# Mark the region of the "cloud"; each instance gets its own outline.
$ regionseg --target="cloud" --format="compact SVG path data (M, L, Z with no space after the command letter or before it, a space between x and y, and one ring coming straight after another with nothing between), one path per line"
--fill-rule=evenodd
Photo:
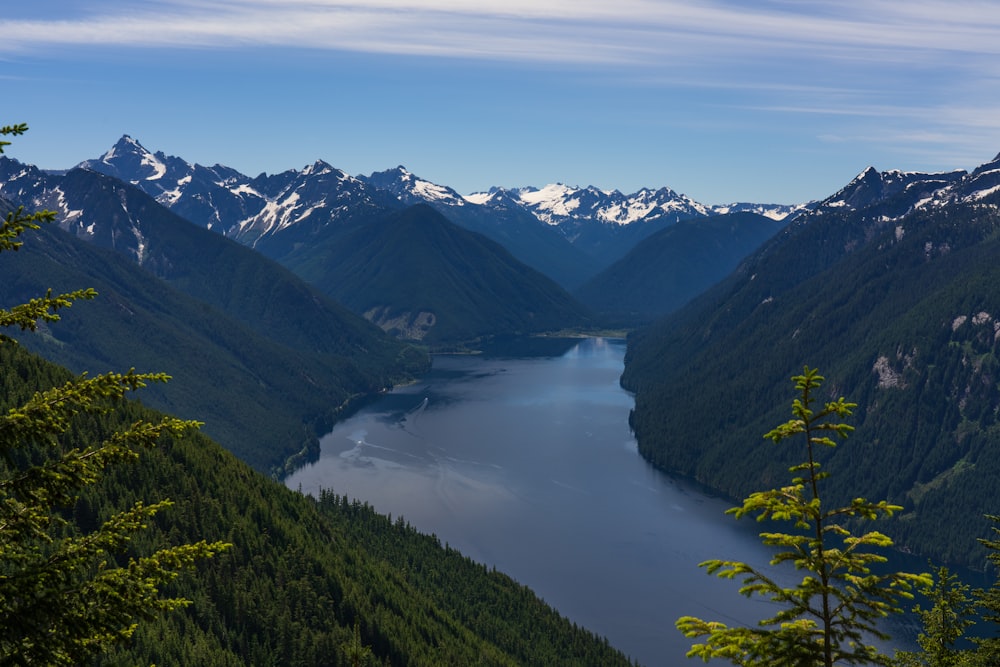
M97 48L120 47L134 48L284 46L388 53L550 62L654 64L665 57L707 57L738 53L755 59L793 54L808 58L855 58L876 53L887 59L903 61L957 53L1000 54L1000 18L983 3L871 0L830 3L796 3L686 2L666 0L504 0L353 0L208 0L200 3L187 0L123 3L106 1L85 13L56 18L49 3L37 3L39 17L0 20L0 31L5 37L0 51L42 49L54 46Z
M48 53L60 58L156 49L240 50L289 48L495 62L568 68L591 84L660 93L656 102L647 102L648 116L662 115L662 105L698 103L698 111L672 123L699 123L750 131L766 116L780 119L779 127L790 129L791 120L813 129L818 140L886 146L911 153L951 150L953 156L968 156L999 138L1000 17L991 0L796 0L615 0L235 0L95 0L86 4L68 0L26 4L0 20L0 60Z

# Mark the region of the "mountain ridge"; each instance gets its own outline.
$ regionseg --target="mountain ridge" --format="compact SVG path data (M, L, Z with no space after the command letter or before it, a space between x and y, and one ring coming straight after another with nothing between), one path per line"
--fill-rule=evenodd
M252 178L218 165L209 169L145 149L139 142L125 134L104 156L80 163L81 167L94 169L136 185L182 216L254 247L276 259L315 236L317 227L350 223L342 218L347 211L369 218L421 201L432 205L458 225L482 233L506 246L514 255L571 290L619 258L650 233L683 219L750 209L780 220L797 214L804 205L729 204L718 208L702 205L665 187L654 190L644 188L629 196L616 191L550 185L542 188L493 188L488 192L463 196L449 187L431 183L400 167L353 178L338 170L345 183L343 189L304 186L313 174L310 167ZM343 206L335 206L327 199L331 194L343 200ZM307 227L307 231L289 231L296 225Z
M955 563L980 567L984 553L976 540L989 530L983 515L995 513L989 489L1000 488L1000 429L996 428L1000 402L996 387L997 319L1000 309L996 260L1000 214L997 165L990 163L970 173L908 175L866 169L846 186L799 217L742 262L736 271L680 310L630 337L623 384L637 395L632 421L642 455L660 467L695 478L734 499L774 485L800 457L760 438L773 425L787 420L788 379L807 363L827 375L830 398L842 395L858 403L852 438L823 457L830 497L836 502L856 495L886 499L905 508L882 529L902 548Z
M39 234L40 241L0 263L4 276L1 292L16 302L44 293L49 288L69 290L94 284L106 297L64 316L67 325L28 339L25 343L77 371L132 362L172 368L190 390L171 385L149 392L157 407L188 412L205 400L204 416L207 431L260 470L281 474L287 460L317 452L319 436L345 407L427 368L425 355L393 339L275 263L241 244L199 227L163 208L144 192L105 175L80 169L53 176L0 156L0 195L32 210L47 207L63 214L59 221ZM110 322L125 321L131 334L119 340L107 331ZM246 396L243 409L235 396Z

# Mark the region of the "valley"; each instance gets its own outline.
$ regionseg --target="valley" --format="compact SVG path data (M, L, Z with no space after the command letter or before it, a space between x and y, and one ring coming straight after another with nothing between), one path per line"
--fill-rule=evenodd
M593 516L608 520L599 537L628 524L612 554L578 542L551 549L558 570L587 550L595 559L586 572L626 569L639 580L627 584L639 597L678 540L705 530L717 540L719 525L667 528L672 510L691 515L730 503L698 496L667 472L732 500L778 483L800 454L764 441L761 434L787 419L787 379L809 364L828 377L829 401L841 395L858 403L851 440L822 458L832 502L881 497L904 508L881 528L905 552L976 570L987 569L989 516L1000 480L1000 387L997 240L1000 227L1000 160L970 171L929 174L867 170L827 199L800 205L738 204L708 207L666 188L632 193L553 185L460 195L400 168L354 177L320 160L300 170L251 178L219 165L208 168L146 149L126 135L107 153L64 172L49 172L0 156L0 199L4 210L50 208L59 216L19 251L0 258L0 302L18 304L40 293L94 286L101 296L64 312L63 320L19 335L23 346L77 373L135 366L170 372L173 381L143 393L144 406L205 421L204 432L236 457L204 445L224 466L214 478L203 464L178 494L221 515L218 484L248 484L268 500L254 512L305 560L274 567L302 574L301 590L316 592L304 572L318 567L337 581L308 614L336 599L333 626L296 618L297 630L333 647L354 622L364 622L366 640L396 664L434 664L433 646L506 664L582 653L625 664L624 652L654 663L676 613L656 604L616 629L609 599L597 596L598 613L569 594L580 580L546 591L555 574L533 578L531 553L506 562L491 539L512 540L490 525L528 527L523 517L497 511L499 505L559 516L527 539L593 530ZM406 452L358 434L369 406L404 405L375 420L405 433L416 421L439 430L456 429L460 416L433 423L438 403L410 401L433 377L504 376L514 366L490 366L488 350L523 340L558 348L557 333L612 329L628 330L627 344L589 341L544 359L593 362L604 375L595 395L612 396L617 419L599 444L630 456L625 490L608 499L611 465L584 445L593 429L547 450L571 429L556 420L527 433L504 433L505 418L491 428L499 439L474 452ZM504 628L439 592L445 567L469 572L469 591L505 586L486 567L509 565L550 602L574 611L569 622L524 591L524 615ZM248 645L225 644L212 629L242 622L212 574L192 588L213 610L209 618L175 620L225 653L247 655ZM588 385L582 379L561 385L554 365L522 386L497 401L541 403L546 392L570 394ZM377 513L416 515L437 493L454 523L430 539L416 531L439 530L425 518L410 526ZM292 527L303 517L353 550L346 565ZM532 655L508 640L533 618L543 618L553 634ZM537 488L496 479L514 466L544 476ZM514 459L513 442L549 459L539 468ZM252 545L269 541L252 524L227 537ZM438 478L404 487L398 476L422 480L409 466L436 467ZM327 479L316 470L347 460L354 476ZM351 520L380 528L366 547ZM421 569L420 586L434 584L426 599L415 592L410 570ZM744 535L722 550L750 551L755 540ZM598 417L596 412L562 416L575 427ZM406 544L380 562L381 540ZM245 552L237 568L249 578L254 555ZM628 512L637 492L653 505ZM585 511L566 498L597 497ZM312 501L281 487L280 481L316 496ZM183 446L164 455L198 459ZM395 641L419 625L424 637ZM610 358L596 356L593 345L615 349ZM499 418L489 403L479 423ZM379 492L409 492L385 503ZM331 445L330 431L354 444ZM428 606L413 614L404 599ZM424 617L452 619L424 627ZM596 464L579 480L570 473ZM471 353L449 361L445 351ZM543 486L559 496L533 495ZM692 561L686 575L702 577Z
M657 471L640 457L627 420L635 401L618 384L625 351L624 339L587 338L551 341L548 346L512 345L479 355L436 355L431 371L417 383L393 391L342 422L321 440L321 458L286 478L287 487L318 496L323 488L353 495L391 517L400 517L469 557L513 576L573 621L597 633L644 666L682 664L691 643L672 628L670 620L685 614L719 614L751 625L762 615L762 602L735 595L731 583L704 574L697 563L726 554L736 554L788 582L794 575L767 566L771 552L759 543L755 522L736 521L724 513L733 503L692 482ZM900 623L888 627L900 648L912 641L911 630Z

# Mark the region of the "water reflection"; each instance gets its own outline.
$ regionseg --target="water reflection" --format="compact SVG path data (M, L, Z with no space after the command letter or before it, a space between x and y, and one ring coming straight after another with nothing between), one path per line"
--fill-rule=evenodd
M600 634L645 665L681 664L690 645L672 626L677 616L690 615L731 623L753 623L775 612L769 602L738 596L735 583L706 576L697 565L708 558L735 557L765 568L770 555L758 542L754 521L738 522L723 514L732 504L654 470L640 458L626 419L634 401L617 383L623 367L624 340L588 339L537 344L531 356L518 356L511 344L483 355L439 356L424 381L388 394L338 426L323 439L320 459L289 477L286 484L312 494L324 487L368 502L381 512L403 517L421 531L434 534L471 557L510 574L576 622Z

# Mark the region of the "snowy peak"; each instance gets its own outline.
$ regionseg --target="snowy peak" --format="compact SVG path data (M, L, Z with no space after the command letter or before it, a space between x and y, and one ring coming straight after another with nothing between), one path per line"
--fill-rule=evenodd
M511 191L513 198L544 222L554 225L591 221L613 225L625 225L664 220L676 221L687 218L708 215L711 209L665 187L657 190L642 189L628 196L617 190L602 190L592 186L584 188L572 187L557 183L540 188L522 188Z
M420 203L443 204L449 206L466 206L466 199L452 189L418 177L409 171L404 166L400 165L393 169L373 173L362 180L373 186L392 193L403 203L409 205Z
M162 179L168 172L165 155L152 153L127 134L121 137L110 150L96 160L90 160L80 164L79 167L102 172L120 179L135 183L141 180L154 181Z
M314 163L305 167L300 174L304 177L321 176L331 174L340 179L348 177L344 172L334 167L321 159L317 159Z
M777 221L791 220L799 214L809 210L813 205L809 203L793 205L769 204L764 204L744 202L737 202L726 205L712 206L711 211L712 215L725 215L737 213L753 213Z
M200 226L212 229L249 245L254 245L263 237L277 233L302 223L314 229L371 207L381 207L384 197L373 193L371 188L358 179L320 159L298 171L292 170L273 175L264 174L251 178L231 168L217 165L210 167L189 163L180 158L150 152L132 137L125 135L101 158L84 162L79 166L109 175L139 187L169 209Z
M897 170L881 172L873 167L868 167L837 193L819 203L818 211L838 209L857 210L877 205L885 209L882 214L897 218L914 209L928 204L944 196L968 175L965 171L938 173L906 172Z
M956 195L966 201L974 202L983 200L1000 191L1000 154L991 161L980 166L965 178Z
M471 204L479 205L487 208L500 211L519 210L525 210L520 200L516 195L516 193L504 188L496 187L492 187L489 191L470 194L464 197L465 201Z

